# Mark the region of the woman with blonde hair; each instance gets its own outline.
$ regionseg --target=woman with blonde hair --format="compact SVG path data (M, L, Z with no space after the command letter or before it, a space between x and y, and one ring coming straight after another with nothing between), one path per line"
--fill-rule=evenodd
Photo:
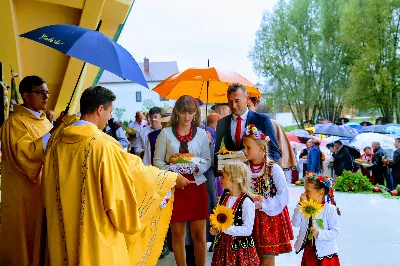
M185 245L186 229L186 222L190 223L191 238L193 239L195 260L196 265L206 265L206 220L209 216L208 207L208 197L205 183L206 179L204 173L209 169L211 164L209 140L205 130L200 128L200 123L201 115L198 103L192 96L184 95L177 100L173 109L171 120L171 126L163 129L157 139L156 144L153 161L155 166L164 169L173 169L173 165L169 164L170 157L176 154L183 154L190 153L197 157L201 158L203 162L197 163L194 172L190 174L182 174L193 183L184 189L176 189L171 220L172 245L177 266L186 265Z

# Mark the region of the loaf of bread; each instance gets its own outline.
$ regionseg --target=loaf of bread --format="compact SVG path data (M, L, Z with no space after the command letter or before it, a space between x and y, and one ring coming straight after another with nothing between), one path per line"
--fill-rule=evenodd
M177 163L179 159L186 161L189 161L195 157L195 155L190 153L182 153L184 154L179 153L177 154L172 155L169 159L169 163L175 164Z

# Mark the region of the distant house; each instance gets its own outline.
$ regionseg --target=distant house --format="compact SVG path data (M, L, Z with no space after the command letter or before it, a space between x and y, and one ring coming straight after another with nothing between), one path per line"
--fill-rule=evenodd
M133 120L137 111L142 111L147 108L150 101L160 108L171 107L174 105L175 101L167 100L163 99L155 92L151 90L165 79L173 74L179 72L178 66L176 61L166 62L150 62L149 59L145 58L143 63L138 63L138 64L145 76L149 89L128 80L125 80L107 71L104 71L99 81L99 85L103 86L110 89L115 93L117 97L114 103L114 108L125 108L126 112L122 116L121 120Z

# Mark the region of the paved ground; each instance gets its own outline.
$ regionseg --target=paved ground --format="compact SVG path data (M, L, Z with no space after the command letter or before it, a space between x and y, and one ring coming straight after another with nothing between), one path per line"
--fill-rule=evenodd
M339 255L342 266L400 266L400 200L383 198L382 196L375 194L358 194L336 193L336 199L338 206L342 211L341 222L341 233L339 241ZM276 261L276 265L295 266L300 265L302 255L293 253L279 256ZM290 201L289 206L291 215L302 191L302 187L290 187ZM158 262L157 266L171 266L175 264L172 252L170 255ZM208 265L210 265L212 253L208 253ZM297 234L297 228L295 228L295 237Z

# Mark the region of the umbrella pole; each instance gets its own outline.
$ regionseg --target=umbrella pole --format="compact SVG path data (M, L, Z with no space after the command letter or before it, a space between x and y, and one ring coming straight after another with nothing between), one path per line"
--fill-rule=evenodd
M84 63L81 70L78 78L73 91L69 101L66 108L64 112L64 114L68 114L70 107L70 105L72 101L74 95L77 87L79 83L81 76L86 65L86 62L84 62ZM99 31L100 28L102 23L102 20L100 20L97 26L96 31Z
M207 129L208 123L207 121L209 120L207 119L208 113L208 95L209 85L209 81L207 81L206 96L206 122L205 124ZM209 60L208 58L208 67L210 67Z

